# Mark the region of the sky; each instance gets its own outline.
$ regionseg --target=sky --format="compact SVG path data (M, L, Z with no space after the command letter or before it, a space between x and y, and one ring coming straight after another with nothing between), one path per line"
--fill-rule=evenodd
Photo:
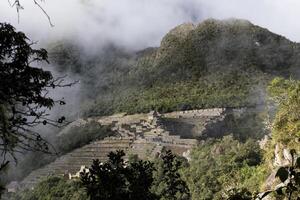
M246 19L257 25L262 26L293 41L300 42L300 25L298 21L300 14L299 10L300 6L300 0L45 0L40 3L51 18L54 27L50 26L46 17L38 7L34 5L33 0L20 0L24 8L20 13L20 20L18 23L18 16L15 9L10 7L8 0L0 0L0 22L9 22L24 32L33 40L42 43L49 43L57 40L70 39L83 45L88 48L97 47L108 42L113 42L125 47L136 50L145 48L151 46L159 46L162 37L171 29L180 24L187 22L192 22L196 24L208 18L224 19L231 18L239 18Z

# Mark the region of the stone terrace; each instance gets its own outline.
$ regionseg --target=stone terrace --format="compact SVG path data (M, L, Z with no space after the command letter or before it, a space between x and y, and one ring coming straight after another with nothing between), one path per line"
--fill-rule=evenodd
M171 134L167 128L163 123L163 119L193 119L197 118L197 122L204 121L204 124L210 121L214 121L218 118L222 119L225 111L225 109L207 109L203 110L198 110L168 113L161 115L154 111L148 114L140 114L132 115L120 114L96 119L99 124L104 125L110 125L115 132L119 135L115 137L108 137L103 140L95 141L93 143L86 145L58 158L53 162L31 173L21 182L21 186L26 186L26 188L31 188L43 178L53 175L59 175L66 176L69 174L75 174L83 166L89 166L92 162L93 159L100 159L101 161L105 161L109 152L118 150L122 150L128 155L138 155L139 158L146 159L152 159L164 150L171 150L178 155L184 156L188 159L189 151L199 142L195 139L182 139L180 135ZM206 129L202 127L200 131Z

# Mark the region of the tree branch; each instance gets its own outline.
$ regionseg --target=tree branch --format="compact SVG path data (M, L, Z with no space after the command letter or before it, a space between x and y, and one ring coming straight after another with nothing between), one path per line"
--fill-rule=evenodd
M18 15L18 23L20 20L20 16L19 18L20 14L19 11L23 9L24 9L24 8L20 2L20 0L14 0L14 1L12 4L10 0L8 0L9 5L12 7L16 7L16 8ZM49 23L51 27L54 27L54 24L53 24L51 19L47 12L46 11L40 4L40 3L36 1L38 0L33 0L34 4L40 9L47 18ZM42 0L39 1L43 2Z

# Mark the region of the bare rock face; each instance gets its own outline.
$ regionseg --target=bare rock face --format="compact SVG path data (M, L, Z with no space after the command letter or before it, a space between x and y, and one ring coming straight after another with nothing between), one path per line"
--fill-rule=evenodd
M275 157L274 160L274 164L273 162L274 167L280 167L290 165L292 161L292 156L288 149L284 148L283 147L282 149L280 144L276 144L274 152Z
M187 151L183 153L183 157L187 159L189 163L191 160L190 154L191 152L192 151L188 150Z
M261 149L265 149L266 146L268 141L269 141L270 137L267 135L265 135L264 138L263 138L259 141L259 145Z
M273 170L272 172L267 179L264 186L266 189L267 190L275 189L284 184L287 184L285 183L279 183L275 176L277 172L277 171L280 167L289 166L292 164L292 156L289 149L285 148L282 144L276 144L275 147L274 152L274 156L273 167L272 165Z

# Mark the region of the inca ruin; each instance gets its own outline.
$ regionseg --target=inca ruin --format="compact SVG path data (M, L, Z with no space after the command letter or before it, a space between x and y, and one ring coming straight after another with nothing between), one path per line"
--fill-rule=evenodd
M68 177L73 176L84 166L88 167L92 163L93 159L98 159L104 162L107 158L107 154L112 151L123 150L128 158L129 155L136 155L142 159L151 159L158 155L164 150L170 150L174 153L189 159L189 152L195 145L199 143L199 139L202 134L215 134L225 118L227 110L223 108L210 109L183 111L161 114L155 111L145 114L125 115L127 114L118 114L110 116L91 119L97 121L99 124L111 126L111 130L115 132L115 136L105 138L102 140L95 141L90 144L86 145L58 158L53 162L40 169L34 171L25 178L21 183L21 187L25 185L28 189L47 176L56 175ZM78 125L84 124L84 120L79 120Z

